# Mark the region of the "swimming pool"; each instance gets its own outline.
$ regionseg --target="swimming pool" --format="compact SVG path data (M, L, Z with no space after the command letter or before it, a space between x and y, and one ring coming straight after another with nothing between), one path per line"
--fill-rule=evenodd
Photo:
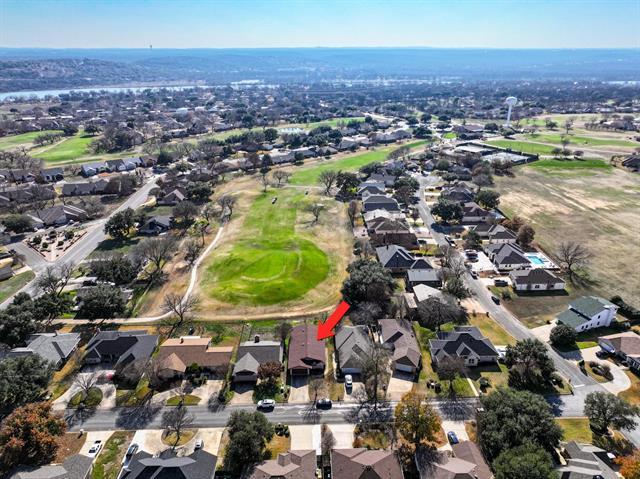
M544 265L545 263L545 261L537 255L533 254L529 254L531 255L526 255L529 260L532 264L540 265Z

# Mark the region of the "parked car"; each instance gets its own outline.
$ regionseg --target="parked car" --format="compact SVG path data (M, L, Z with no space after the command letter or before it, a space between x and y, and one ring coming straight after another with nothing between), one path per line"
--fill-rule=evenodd
M455 432L451 431L450 430L447 434L447 437L451 445L458 444L459 442L459 441Z
M123 456L122 464L124 468L128 467L133 455L136 453L139 447L137 443L132 443L127 450L124 457Z
M316 406L318 408L331 408L332 406L332 401L328 398L322 398L318 400L317 399Z
M600 350L595 353L597 357L603 359L607 358L609 354L605 351L604 350Z
M353 379L351 375L350 374L346 374L348 375L345 375L345 387L350 388L353 386Z
M204 444L204 443L203 439L197 439L194 448L194 450L198 450L203 448Z
M100 440L96 440L90 448L87 454L90 457L96 457L99 452L102 446L102 441Z
M479 276L478 275L477 271L473 270L472 271L471 269L470 274L473 279L478 279Z
M508 286L508 282L505 280L499 279L495 279L494 281L494 285L497 287L504 287Z
M271 409L275 407L275 400L273 399L265 399L258 401L257 406L258 409Z
M499 305L500 304L500 300L497 296L493 296L492 294L491 299L495 304Z

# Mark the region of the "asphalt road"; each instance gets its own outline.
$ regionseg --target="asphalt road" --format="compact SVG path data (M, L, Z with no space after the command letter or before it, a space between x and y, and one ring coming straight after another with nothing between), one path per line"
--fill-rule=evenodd
M148 197L150 190L155 187L158 176L153 176L144 185L131 195L115 210L109 216L86 224L87 233L70 248L64 255L53 262L47 262L43 257L21 242L6 245L7 249L14 249L19 253L24 254L27 263L35 273L37 278L47 266L54 266L60 264L69 263L77 265L87 258L107 236L103 231L103 227L107 220L116 213L128 208L136 209L142 205ZM34 295L35 291L35 279L23 287L19 292L24 292ZM11 302L12 296L0 304L0 307L5 307Z

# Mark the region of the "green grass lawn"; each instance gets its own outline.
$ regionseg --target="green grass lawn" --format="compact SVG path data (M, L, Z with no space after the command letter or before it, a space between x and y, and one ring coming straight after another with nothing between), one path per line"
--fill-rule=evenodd
M0 282L0 302L3 302L17 292L29 282L34 279L35 275L33 271L29 270L18 274L4 281Z
M454 132L448 132L441 136L445 139L455 139L457 136L458 135Z
M197 396L188 394L184 396L184 400L183 404L186 406L191 406L196 405L200 402L201 398ZM166 406L177 406L180 402L181 398L178 394L178 396L174 396L166 400Z
M116 431L110 437L105 444L103 449L95 461L91 475L91 479L116 479L120 473L121 463L123 459L130 442L134 435L134 431Z
M294 185L312 185L318 182L319 175L324 171L329 170L355 171L365 165L376 162L384 161L390 152L399 147L395 145L379 148L379 149L357 154L339 159L334 161L328 160L327 162L317 166L297 171L291 178L290 183ZM421 140L402 145L411 148L415 148L426 144L427 140Z
M493 140L487 141L488 144L503 148L507 148L516 151L530 154L551 155L556 147L552 146L546 145L523 141L509 140L504 139L500 140Z
M261 194L253 203L243 222L241 238L233 246L231 250L214 256L212 261L206 266L201 283L203 291L211 297L232 304L269 305L298 298L316 286L326 278L330 269L330 262L327 254L318 248L313 242L298 235L296 231L296 223L298 212L304 211L305 203L310 199L301 191L290 189L277 191L278 203L272 204L273 192Z
M553 159L542 159L526 165L528 168L532 168L543 171L574 170L589 170L593 169L610 170L614 167L599 159L565 159L555 158Z
M101 402L103 397L102 391L98 387L94 387L89 390L88 396L82 390L73 395L71 399L69 400L68 407L73 408L77 408L82 404L86 407L90 408L98 406Z
M576 441L580 443L592 444L592 432L589 425L589 420L586 418L561 418L555 420L561 428L563 433L563 441Z
M509 372L506 365L499 363L498 364L477 366L468 368L467 377L469 377L474 383L476 390L481 391L480 383L480 379L484 378L488 380L490 384L488 388L487 388L482 391L488 393L502 386L507 387L508 385Z
M32 144L35 138L43 134L63 133L59 130L46 130L42 131L32 132L15 135L8 136L4 137L0 137L0 150L5 150L17 148L23 146L28 146Z
M469 324L472 326L476 326L482 333L486 337L495 345L509 345L515 344L516 340L499 324L494 320L492 318L477 314L478 315L473 315L469 314Z
M570 141L569 145L576 146L609 146L630 147L632 148L640 146L640 143L627 140L621 140L613 138L597 138L585 136L576 136L569 134L571 135L566 135ZM533 141L548 143L561 144L562 134L542 134L530 134L526 135L527 138Z
M72 137L68 137L54 146L41 148L32 153L33 156L42 160L49 164L64 163L73 162L89 152L89 144L96 139L92 136L86 135L80 132Z
M115 253L126 254L141 240L140 236L123 240L116 240L112 238L108 238L99 243L97 247L89 256L89 258L94 258L102 254L109 253Z
M640 406L640 377L635 373L629 370L625 371L631 382L631 387L623 392L619 393L619 397L624 399L631 404L638 406Z

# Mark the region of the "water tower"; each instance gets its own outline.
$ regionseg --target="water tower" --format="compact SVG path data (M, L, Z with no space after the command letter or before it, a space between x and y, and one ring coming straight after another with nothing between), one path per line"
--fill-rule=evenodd
M508 127L510 126L510 122L512 111L513 105L514 107L517 103L517 98L513 96L511 96L506 98L505 103L508 107L507 119L505 125L503 126Z

